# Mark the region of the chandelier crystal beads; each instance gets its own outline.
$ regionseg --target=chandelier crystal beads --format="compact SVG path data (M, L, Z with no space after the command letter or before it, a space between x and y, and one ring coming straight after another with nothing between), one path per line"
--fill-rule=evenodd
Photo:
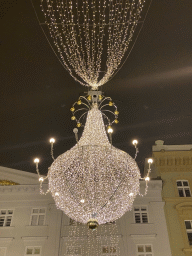
M107 222L113 221L121 217L126 211L131 210L134 199L139 192L139 185L140 171L134 159L127 153L112 146L108 139L103 121L102 114L95 103L90 111L89 110L85 126L82 137L74 147L57 158L50 167L48 172L49 188L55 201L57 207L65 212L71 218L78 222L85 223L93 219L99 224L103 224Z

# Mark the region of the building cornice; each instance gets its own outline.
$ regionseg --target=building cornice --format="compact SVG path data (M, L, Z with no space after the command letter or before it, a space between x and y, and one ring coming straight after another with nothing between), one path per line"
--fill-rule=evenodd
M188 197L163 197L163 200L166 202L174 202L178 203L178 202L183 203L186 202L184 203L188 202L191 203L192 202L192 198Z

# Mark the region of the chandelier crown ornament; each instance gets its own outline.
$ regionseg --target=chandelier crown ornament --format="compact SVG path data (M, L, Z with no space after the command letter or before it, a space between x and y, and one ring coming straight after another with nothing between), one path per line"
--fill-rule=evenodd
M49 168L48 175L44 179L48 178L49 189L55 201L57 207L63 211L72 219L81 223L87 223L90 229L95 229L98 225L114 221L119 218L127 211L131 210L135 198L139 193L140 186L139 181L141 178L139 169L134 159L128 154L112 145L111 130L109 133L109 139L107 135L107 130L112 129L112 119L108 117L106 113L112 116L117 110L115 104L111 106L106 102L111 102L111 98L103 96L101 92L89 91L88 96L82 97L74 104L80 107L74 111L73 115L78 114L77 123L82 122L82 116L87 115L86 121L81 138L78 141L78 129L74 128L76 140L76 145L66 152L57 157ZM146 185L149 180L149 174L151 161L149 161L149 168L147 176L145 179ZM42 190L42 180L40 180L41 189L41 193L45 193ZM108 110L109 107L115 108L115 111ZM79 100L85 108L78 105ZM107 124L103 121L106 120Z

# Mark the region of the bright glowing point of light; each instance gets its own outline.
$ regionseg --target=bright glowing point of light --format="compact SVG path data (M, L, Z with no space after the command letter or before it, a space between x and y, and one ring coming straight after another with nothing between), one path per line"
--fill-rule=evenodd
M44 180L43 176L42 178L41 176L39 179L39 182L43 182Z
M135 147L138 143L138 141L137 140L133 140L132 143Z
M130 192L129 196L133 196L135 194L131 193Z
M53 138L51 138L50 141L50 143L55 143L55 139Z
M81 199L80 202L83 203L86 201L83 199Z
M146 176L145 181L149 181L150 179L151 178L147 177Z
M149 158L151 159L148 159L148 163L152 163L151 164L153 163L153 159Z
M59 193L57 192L55 192L55 196L59 196Z
M34 163L39 163L39 158L35 158L34 161Z
M110 127L108 127L108 133L113 133L113 129Z

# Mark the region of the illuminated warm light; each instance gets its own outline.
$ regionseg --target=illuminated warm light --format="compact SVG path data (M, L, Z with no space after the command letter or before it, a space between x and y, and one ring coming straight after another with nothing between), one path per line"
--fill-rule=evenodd
M145 181L150 181L150 179L151 178L147 177L146 176Z
M153 159L149 158L151 159L148 159L148 163L152 164L153 163Z
M111 126L108 126L108 130L107 130L109 134L113 133L113 130Z
M34 163L39 163L40 159L39 161L39 158L35 158L34 161Z
M55 139L53 138L51 138L50 141L50 143L55 143Z
M138 141L137 140L133 140L132 143L135 147L138 143Z
M139 23L143 9L145 5L145 0L124 1L120 0L112 0L108 1L104 0L96 1L92 1L90 6L90 0L76 1L60 0L56 1L44 0L40 0L41 2L40 7L43 12L45 20L44 23L47 27L53 42L57 50L63 65L74 79L83 85L92 87L92 89L96 89L106 83L115 73L121 64L122 60L129 48L135 31ZM101 69L105 66L105 70Z
M59 193L57 192L55 192L55 196L59 196Z
M41 176L39 179L39 182L43 182L44 180L43 176L42 178Z
M81 223L88 223L90 219L96 219L99 225L108 222L113 221L121 217L127 211L131 210L134 200L140 189L139 179L141 178L139 169L134 159L127 153L111 145L106 132L101 112L95 103L92 108L88 112L87 119L82 136L76 145L69 150L58 157L53 163L48 172L49 188L53 196L59 191L59 197L54 196L56 206L72 219ZM114 188L116 188L116 192L114 194Z

